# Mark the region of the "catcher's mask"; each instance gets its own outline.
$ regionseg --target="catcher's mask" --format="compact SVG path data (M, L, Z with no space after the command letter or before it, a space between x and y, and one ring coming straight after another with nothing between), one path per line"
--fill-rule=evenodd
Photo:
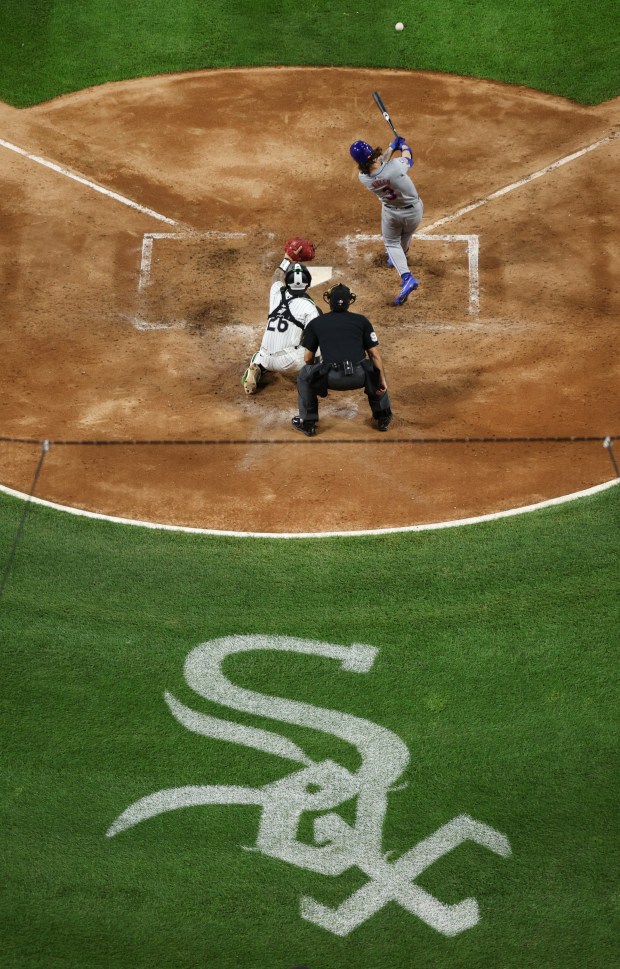
M288 288L293 291L300 291L304 292L311 285L312 279L311 275L307 267L299 263L294 263L287 271L285 275L285 283Z
M350 147L350 152L351 156L359 165L369 161L372 155L374 150L371 145L362 140L357 140Z
M349 306L356 300L356 296L345 284L338 284L323 294L324 301L329 304L332 311L341 312L348 310Z

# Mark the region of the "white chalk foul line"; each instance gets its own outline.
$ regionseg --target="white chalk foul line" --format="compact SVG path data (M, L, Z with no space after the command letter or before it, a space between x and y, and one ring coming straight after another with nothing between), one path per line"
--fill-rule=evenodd
M93 190L155 219L173 225L179 225L177 221L169 218L151 209L141 205L122 195L106 188L94 182L63 167L31 153L7 141L0 139L0 146L17 153L36 163L54 171Z
M479 237L476 235L471 235L468 240L468 265L469 287L469 312L475 315L479 315L480 307L479 282Z
M76 516L156 530L226 537L278 539L301 539L343 537L358 537L426 531L457 527L493 521L535 511L569 502L599 493L620 484L620 479L616 478L577 492L529 505L474 517L417 525L364 530L286 533L254 532L223 530L164 524L106 515L59 504L27 495L0 484L0 491L10 496L32 503Z
M425 231L430 232L439 227L455 220L470 212L525 185L534 180L552 172L562 166L569 163L602 146L609 143L620 135L620 131L614 133L586 147L576 151L554 162L542 169L504 187L484 198L459 209L456 213L442 218L426 227Z

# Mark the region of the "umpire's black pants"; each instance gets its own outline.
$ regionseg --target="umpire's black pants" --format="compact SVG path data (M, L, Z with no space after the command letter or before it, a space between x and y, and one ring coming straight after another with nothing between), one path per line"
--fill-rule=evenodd
M318 421L318 394L325 395L323 388L342 391L365 388L373 418L378 419L391 415L391 406L387 390L379 396L376 392L378 373L369 360L354 365L352 374L345 374L343 364L331 364L317 363L304 365L297 377L299 415L303 421ZM329 367L325 375L325 367Z

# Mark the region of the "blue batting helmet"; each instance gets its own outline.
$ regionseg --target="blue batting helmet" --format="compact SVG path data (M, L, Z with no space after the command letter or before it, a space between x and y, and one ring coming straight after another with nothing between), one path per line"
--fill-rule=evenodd
M359 164L366 162L369 160L374 150L371 145L362 140L358 140L351 145L350 149L350 153L353 159Z

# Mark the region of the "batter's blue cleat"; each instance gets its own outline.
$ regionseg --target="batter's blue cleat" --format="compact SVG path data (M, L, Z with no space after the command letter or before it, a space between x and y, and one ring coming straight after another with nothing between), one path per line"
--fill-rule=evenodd
M402 288L393 305L401 305L405 303L410 293L418 288L419 284L418 280L410 273L406 273L402 278Z

